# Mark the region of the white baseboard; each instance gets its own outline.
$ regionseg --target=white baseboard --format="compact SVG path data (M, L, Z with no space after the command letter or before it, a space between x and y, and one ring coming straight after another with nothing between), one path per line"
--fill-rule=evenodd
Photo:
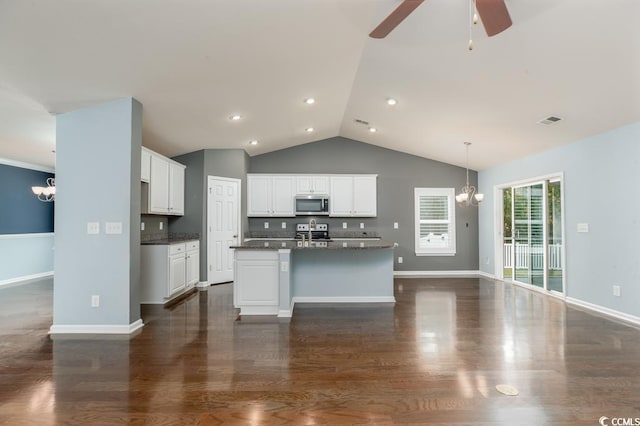
M279 310L277 316L280 318L291 318L292 316L292 310Z
M54 270L46 272L35 274L24 276L17 277L0 281L0 287L12 285L20 284L24 282L42 278L49 277L54 275Z
M357 297L293 297L292 302L295 306L295 303L395 303L395 296L359 296Z
M130 334L143 327L143 321L140 319L128 325L53 325L50 327L49 334Z
M607 316L615 318L625 322L640 326L640 317L635 316L611 309L594 304L570 297L566 297L565 301L570 304L603 314Z
M489 279L493 279L493 280L497 279L495 275L493 274L488 273L483 271L477 271L477 274L482 277Z
M205 288L209 287L209 283L206 281L201 281L196 284L195 287L198 288Z
M465 270L460 271L456 270L457 271L394 271L394 277L413 278L435 278L458 277L467 277L474 278L479 276L481 271Z

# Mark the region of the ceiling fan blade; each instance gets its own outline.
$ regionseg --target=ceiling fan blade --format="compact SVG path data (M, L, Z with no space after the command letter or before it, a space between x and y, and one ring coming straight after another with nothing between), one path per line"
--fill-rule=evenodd
M368 35L372 38L384 38L425 0L405 0Z
M510 27L512 23L509 13L503 0L476 0L476 8L479 15L485 28L486 32L489 37L496 35Z

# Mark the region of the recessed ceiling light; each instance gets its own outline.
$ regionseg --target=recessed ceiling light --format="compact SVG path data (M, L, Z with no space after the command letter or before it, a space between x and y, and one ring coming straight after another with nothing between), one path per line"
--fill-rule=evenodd
M315 98L311 97L310 98L306 98L304 101L304 103L309 104L307 105L311 105L315 103Z
M256 145L258 144L258 140L252 140L248 142L250 143L248 144L252 145Z
M377 132L377 128L373 127L369 127L369 132L371 133L375 133Z
M314 131L315 129L313 127L309 127L304 130L309 133L310 133Z
M388 98L386 102L387 102L388 105L393 106L397 104L397 100L393 98Z
M238 121L242 119L242 116L238 115L239 114L235 114L233 115L232 115L228 118L232 121Z

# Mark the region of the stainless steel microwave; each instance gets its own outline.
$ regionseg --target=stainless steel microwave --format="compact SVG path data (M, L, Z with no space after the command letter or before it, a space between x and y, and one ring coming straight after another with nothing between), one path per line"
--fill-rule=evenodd
M305 195L295 196L295 215L329 215L329 195L319 195L315 194L313 195Z

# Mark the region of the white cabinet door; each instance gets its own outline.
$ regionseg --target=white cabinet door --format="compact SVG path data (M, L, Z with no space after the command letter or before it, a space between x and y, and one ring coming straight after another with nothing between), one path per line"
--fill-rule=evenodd
M329 177L327 176L299 175L301 176L296 176L296 194L301 195L320 194L322 195L329 194Z
M185 254L184 252L176 254L169 257L169 274L168 297L182 290L186 287L186 259Z
M171 215L184 215L185 171L185 167L177 163L169 162L169 201L168 210Z
M273 216L280 217L295 216L294 211L294 188L295 180L293 176L274 176L272 179L272 198L271 196L272 202L271 215Z
M234 302L236 307L249 306L271 306L275 308L276 312L279 305L279 275L278 260L277 257L273 259L237 260L234 283ZM273 252L276 256L278 252Z
M192 250L187 252L186 259L186 284L189 288L199 283L199 250Z
M168 213L169 201L169 188L168 184L169 180L169 163L166 158L154 155L152 154L150 164L151 168L150 172L149 193L149 213L162 214Z
M332 176L330 179L330 199L329 203L330 209L330 216L334 216L343 217L352 215L353 197L353 176Z
M247 178L247 216L271 216L271 176L255 176L249 175Z
M150 181L151 159L151 153L147 149L143 148L141 150L141 181L148 183Z
M364 217L375 217L377 214L377 178L374 174L369 176L354 176L353 181L353 216Z
M265 217L269 216L284 217L294 217L294 211L295 177L286 175L281 176L267 175L249 175L247 179L247 215L252 216Z

